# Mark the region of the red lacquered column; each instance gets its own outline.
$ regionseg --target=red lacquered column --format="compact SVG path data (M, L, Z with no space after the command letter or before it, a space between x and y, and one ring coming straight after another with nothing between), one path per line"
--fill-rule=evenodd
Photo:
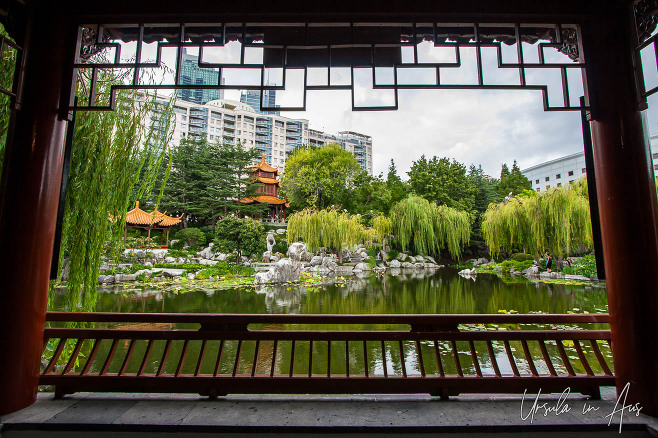
M6 149L5 166L0 187L0 259L2 263L0 270L0 351L2 355L0 362L0 414L16 411L33 403L36 396L46 309L49 278L62 169L64 140L67 122L58 118L66 49L65 45L67 26L52 13L42 9L34 15L24 44L26 63L22 108L13 115Z
M632 50L633 46L630 7L625 5L616 7L612 5L597 5L599 16L583 27L585 56L588 64L587 80L592 110L591 124L594 150L594 157L606 274L608 299L611 322L614 363L618 394L630 382L627 403L640 403L643 413L658 416L658 252L658 206L648 140L644 130L634 83Z

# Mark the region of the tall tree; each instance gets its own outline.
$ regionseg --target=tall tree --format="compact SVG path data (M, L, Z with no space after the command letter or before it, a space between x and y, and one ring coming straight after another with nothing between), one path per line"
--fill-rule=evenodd
M184 139L173 152L171 176L164 192L162 206L172 211L187 213L192 221L199 223L209 223L214 225L218 218L232 212L247 214L256 214L267 208L264 204L245 204L237 201L249 196L255 196L258 184L248 176L249 168L258 156L258 151L254 149L245 150L241 145L223 145L196 139Z
M559 257L569 254L573 249L592 246L592 234L587 193L583 183L554 188L540 194L531 191L527 191L518 196L513 196L498 204L491 204L483 216L482 231L485 241L493 256L497 256L501 250L511 251L524 248L526 252L539 255L545 251Z
M459 257L463 246L469 242L470 236L470 215L463 211L434 203L415 195L412 195L394 206L391 210L391 220L393 232L404 252L407 248L413 248L417 253L426 255L430 254L439 255L445 247L453 257Z
M413 192L431 202L469 212L474 208L476 189L473 183L466 175L466 167L455 160L451 161L447 158L440 159L436 156L429 160L423 155L420 159L414 162L409 173L409 183Z
M362 172L354 156L349 152L343 149L337 144L330 144L320 148L300 148L291 153L287 158L285 173L282 178L281 185L285 196L294 209L302 209L308 207L322 209L332 206L340 206L347 205L353 189L355 178Z
M366 171L362 170L355 175L350 197L346 198L346 203L342 206L351 213L355 214L370 215L380 213L387 213L391 205L391 193L381 174L375 177L368 175Z
M408 187L402 180L398 173L395 163L393 159L391 159L387 175L386 183L391 195L391 206L397 203L408 196Z
M502 199L496 190L497 181L485 174L481 166L470 165L468 176L477 190L474 199L474 218L472 240L482 240L481 229L481 218L491 202L498 202Z
M502 196L518 195L525 190L531 190L532 186L530 181L522 173L518 165L516 160L514 160L511 172L509 170L506 164L503 164L501 170L501 176L497 188L497 192Z

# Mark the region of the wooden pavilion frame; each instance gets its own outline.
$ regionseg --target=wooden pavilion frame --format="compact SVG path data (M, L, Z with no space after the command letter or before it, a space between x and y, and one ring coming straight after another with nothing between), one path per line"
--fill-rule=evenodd
M18 74L12 91L2 91L11 96L13 109L8 136L0 193L0 258L4 261L0 277L0 349L7 359L0 362L0 415L20 409L35 401L44 331L48 287L64 157L64 141L70 116L78 107L73 102L74 71L80 54L84 55L103 39L83 29L90 24L133 24L139 38L142 23L158 23L178 27L198 23L244 23L245 30L249 23L349 23L349 30L362 23L507 23L511 25L572 24L552 42L584 62L585 104L574 108L588 110L594 148L594 161L614 354L615 381L619 390L631 381L627 403L640 403L645 414L658 415L658 268L658 207L654 177L641 111L646 108L646 97L657 89L646 90L640 68L639 50L656 41L652 35L657 20L654 0L548 0L540 2L512 0L313 2L296 0L235 2L158 0L98 2L72 0L65 3L34 0L7 0L0 16L19 47ZM475 36L465 37L465 42L475 41L476 52L482 45L475 26ZM187 40L181 38L177 43L170 33L170 43L180 51ZM455 88L487 88L481 83Z

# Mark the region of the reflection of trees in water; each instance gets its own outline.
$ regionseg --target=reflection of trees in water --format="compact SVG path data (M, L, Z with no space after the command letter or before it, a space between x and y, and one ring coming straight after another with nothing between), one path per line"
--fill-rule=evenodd
M206 291L202 290L180 293L155 289L147 290L125 290L120 286L99 289L96 307L98 311L127 312L206 313L322 313L326 314L421 313L496 313L500 310L515 310L521 313L540 311L551 313L565 313L576 308L581 311L595 312L606 311L606 298L605 289L592 289L585 286L571 286L525 282L507 284L495 275L479 274L475 281L458 276L454 271L443 269L435 272L425 271L400 271L397 276L386 275L382 276L372 275L363 278L348 276L335 285L332 278L327 278L324 286L304 286L296 284L265 285L254 288L241 288L230 290ZM67 310L66 289L60 289L53 297L55 310Z

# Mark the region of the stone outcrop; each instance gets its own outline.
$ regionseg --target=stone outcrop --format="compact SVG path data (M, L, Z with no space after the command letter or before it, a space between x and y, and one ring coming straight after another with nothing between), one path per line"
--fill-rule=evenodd
M301 262L288 259L282 259L277 262L266 272L260 272L255 275L255 283L259 284L268 283L294 282L299 280L302 267Z

